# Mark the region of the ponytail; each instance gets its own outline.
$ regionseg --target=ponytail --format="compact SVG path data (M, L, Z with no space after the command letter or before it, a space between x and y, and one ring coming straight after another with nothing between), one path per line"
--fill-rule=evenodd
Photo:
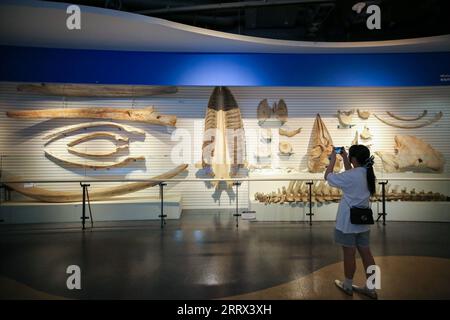
M367 182L369 191L371 195L374 195L376 190L375 184L376 178L376 177L374 173L373 167L368 167L367 170Z
M349 150L349 158L355 158L359 165L366 168L367 174L367 183L370 194L374 196L376 189L376 184L375 186L376 178L373 168L374 161L374 157L370 155L370 150L366 146L362 145L352 145Z

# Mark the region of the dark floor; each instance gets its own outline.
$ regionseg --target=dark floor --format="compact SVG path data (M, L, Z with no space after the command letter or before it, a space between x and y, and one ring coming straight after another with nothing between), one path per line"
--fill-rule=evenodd
M81 232L78 224L19 226L0 226L0 275L49 294L71 298L107 299L132 298L157 299L206 299L219 298L241 294L275 286L306 275L323 267L341 260L341 249L333 243L333 222L315 222L312 227L303 223L263 223L242 221L237 230L230 214L215 215L195 214L185 214L180 221L169 220L163 231L158 222L97 223L95 229ZM425 256L450 258L450 223L389 222L384 228L381 224L372 227L372 250L375 256ZM80 265L82 272L82 290L69 291L66 287L66 267L73 264Z

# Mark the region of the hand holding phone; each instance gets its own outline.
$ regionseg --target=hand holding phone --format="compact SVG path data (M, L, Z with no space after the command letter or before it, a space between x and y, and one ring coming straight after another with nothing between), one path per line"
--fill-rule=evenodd
M342 147L334 147L334 150L336 154L341 154L343 152L344 148Z

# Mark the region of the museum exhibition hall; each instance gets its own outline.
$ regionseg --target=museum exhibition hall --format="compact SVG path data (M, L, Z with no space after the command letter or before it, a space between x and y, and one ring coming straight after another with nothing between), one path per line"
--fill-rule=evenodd
M18 299L281 300L366 300L375 298L352 284L362 286L381 300L450 299L450 27L440 23L447 1L429 1L440 9L423 4L407 17L397 1L130 1L4 1L0 2L0 239L0 299ZM364 253L369 242L375 263L376 287L372 291ZM359 209L371 211L374 223L365 227L353 220ZM343 256L353 248L357 271L349 278ZM351 227L370 228L370 233L346 232L338 227L343 214ZM366 194L368 209L349 203L353 191ZM362 161L354 154L355 144L370 152ZM358 172L364 172L363 191L354 178ZM369 179L369 171L375 174L374 182ZM357 244L347 245L343 237Z

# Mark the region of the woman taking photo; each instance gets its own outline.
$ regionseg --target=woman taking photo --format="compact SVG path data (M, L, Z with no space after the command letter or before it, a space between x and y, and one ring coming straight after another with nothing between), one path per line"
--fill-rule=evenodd
M375 193L375 177L373 169L373 159L368 148L363 145L354 145L350 147L348 155L344 148L342 148L340 154L342 156L345 169L342 173L333 173L333 169L336 161L336 151L334 147L330 158L330 162L326 170L324 178L328 181L329 185L335 187L342 189L343 195L339 205L336 219L335 238L335 242L343 247L345 281L335 280L335 285L349 295L353 295L353 290L374 299L378 299L375 289L370 289L366 286L360 287L353 285L353 278L356 268L355 254L357 249L362 259L365 270L370 266L376 264L370 250L370 225L352 224L350 220L350 208L356 207L361 208L369 208L369 197ZM366 277L371 275L366 273Z

